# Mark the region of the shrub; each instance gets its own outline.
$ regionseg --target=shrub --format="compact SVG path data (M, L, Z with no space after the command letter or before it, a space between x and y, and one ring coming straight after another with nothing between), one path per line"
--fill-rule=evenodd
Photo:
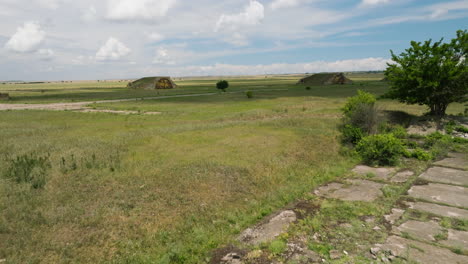
M33 188L38 189L43 188L46 183L46 177L48 169L51 167L49 160L49 156L40 157L33 154L19 156L14 159L10 160L10 167L6 170L5 177L13 180L19 183L30 183Z
M251 91L247 91L246 94L247 98L253 98L253 92Z
M432 154L427 152L420 148L417 148L412 151L407 151L405 154L405 156L409 158L414 158L423 161L428 161L433 159L433 155Z
M305 89L307 90L311 90L311 87L307 86Z
M344 116L340 129L342 133L343 142L348 142L356 145L362 137L376 132L377 125L379 121L379 112L374 104L376 100L372 94L359 90L358 93L355 97L350 97L343 108Z
M406 129L400 125L392 125L387 123L383 123L379 128L380 132L383 133L388 133L392 134L396 137L402 139L406 139L408 136Z
M353 126L349 124L347 124L341 129L342 135L342 141L344 142L348 142L353 144L357 144L364 136L364 134L361 129L361 128Z
M367 135L376 133L379 121L379 111L375 105L371 104L358 104L355 108L345 119L345 123L346 122L356 127L358 127Z
M376 101L376 100L375 96L367 92L360 90L358 90L356 96L350 97L345 105L342 110L343 110L344 114L347 116L351 115L356 109L359 105L374 105Z
M229 87L229 83L226 80L222 80L216 83L217 90L218 89L219 89L223 91L224 93L226 88L227 89Z
M366 163L370 165L395 165L398 161L405 151L403 144L400 139L391 134L379 134L365 137L361 139L356 148L357 151L364 161Z
M444 135L437 131L426 136L424 143L424 147L427 148L429 148L433 146L438 142L445 141L443 142L447 142L451 140L450 139L448 136Z

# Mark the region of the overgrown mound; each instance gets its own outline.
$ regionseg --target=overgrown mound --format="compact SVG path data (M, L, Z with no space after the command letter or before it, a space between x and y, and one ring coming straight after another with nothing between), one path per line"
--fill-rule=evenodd
M317 73L299 80L298 84L317 85L323 85L344 84L351 84L352 82L350 79L346 78L346 76L342 73Z

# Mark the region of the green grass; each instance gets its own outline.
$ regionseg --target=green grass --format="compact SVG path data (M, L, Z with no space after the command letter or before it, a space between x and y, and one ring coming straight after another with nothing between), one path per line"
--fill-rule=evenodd
M0 258L12 263L200 263L206 262L212 249L231 242L240 231L272 212L295 200L319 185L344 175L357 161L350 157L339 155L340 146L336 127L340 118L340 110L346 98L361 89L380 95L386 90L386 83L359 80L355 85L314 87L310 91L295 85L296 79L289 77L270 78L232 79L228 90L240 93L220 93L209 96L172 98L115 103L93 104L97 108L149 111L160 111L161 115L120 115L105 113L82 113L63 111L6 111L0 113L0 238ZM58 84L0 85L0 92L9 92L13 99L10 103L36 103L142 97L154 96L156 91L136 91L123 88L126 83L101 82L80 84L74 83ZM215 80L175 80L182 88L161 91L160 95L216 92ZM367 213L369 208L340 203L336 215L350 217ZM46 158L45 162L14 162L18 157ZM248 99L243 91L254 90L255 97ZM32 179L39 176L40 188L35 188ZM389 102L391 106L401 110L397 103ZM389 190L389 199L393 199L393 190ZM335 215L330 208L325 214ZM284 89L277 91L264 91L270 89ZM414 113L424 108L416 107Z

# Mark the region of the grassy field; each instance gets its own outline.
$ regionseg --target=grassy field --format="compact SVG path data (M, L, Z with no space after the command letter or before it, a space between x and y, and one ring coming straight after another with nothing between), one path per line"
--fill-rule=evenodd
M355 94L358 88L380 95L387 89L387 84L374 77L359 76L355 85L313 87L309 90L294 84L297 79L286 77L242 79L232 79L229 91L239 93L220 93L208 96L172 98L131 102L93 104L94 108L148 111L159 111L161 115L120 115L105 113L82 113L62 111L5 111L0 113L0 258L12 263L204 263L214 248L232 241L240 231L264 216L300 197L320 184L344 176L358 160L340 154L337 126L340 119L340 109L347 97ZM13 99L10 103L34 103L142 97L155 96L155 91L129 91L120 83L59 84L1 85L0 92L9 92ZM177 90L159 91L160 95L216 92L213 80L181 80ZM393 110L403 110L403 105L390 101L382 101L381 107ZM406 108L410 114L421 114L426 110L421 105ZM452 105L448 112L455 114L463 110L461 105ZM243 91L252 90L255 97L248 99Z

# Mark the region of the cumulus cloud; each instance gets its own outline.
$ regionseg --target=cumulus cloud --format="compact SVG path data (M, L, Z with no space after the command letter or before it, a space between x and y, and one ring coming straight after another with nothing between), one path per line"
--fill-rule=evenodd
M270 5L271 8L274 9L284 8L297 6L298 5L303 1L300 0L274 0Z
M385 4L390 2L390 0L362 0L362 5L367 6L375 6L381 4Z
M118 60L128 55L131 51L130 49L117 39L112 37L110 37L104 45L100 48L96 54L96 60L100 61L117 60Z
M46 34L41 28L39 24L35 22L25 22L23 26L17 28L16 32L8 41L5 45L6 49L16 52L23 53L36 51L43 42L45 38Z
M246 6L243 12L236 14L227 15L223 13L218 20L215 27L215 32L223 29L230 30L237 30L242 27L255 25L259 23L263 20L264 16L264 6L260 2L253 0Z
M111 20L124 21L132 21L136 20L145 21L153 21L165 16L171 7L175 6L176 0L108 0L108 7L107 18Z

